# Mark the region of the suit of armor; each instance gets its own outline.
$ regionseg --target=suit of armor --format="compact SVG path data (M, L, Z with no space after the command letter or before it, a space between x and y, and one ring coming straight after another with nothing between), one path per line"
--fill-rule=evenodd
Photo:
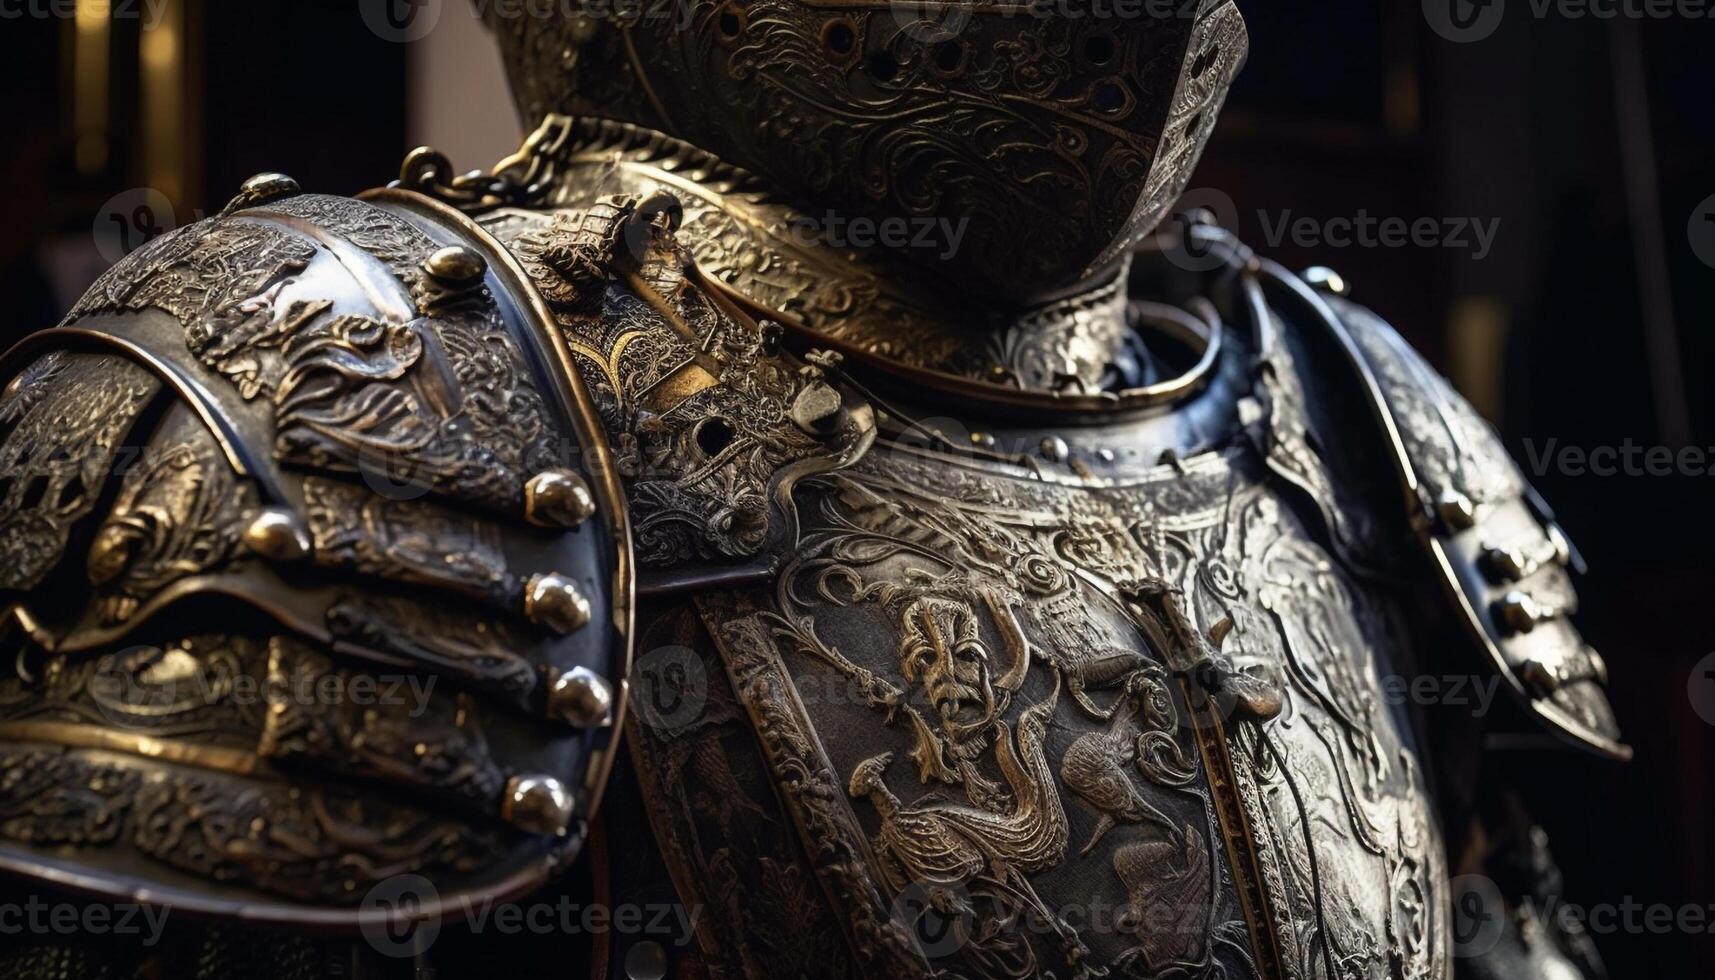
M0 695L0 868L46 889L183 910L169 942L144 948L49 938L0 954L0 976L128 976L144 961L176 975L464 975L474 962L522 976L1376 978L1601 976L1597 955L1575 926L1540 915L1559 883L1544 841L1506 780L1509 750L1549 741L1623 758L1600 659L1569 623L1578 555L1483 421L1390 328L1325 276L1300 278L1195 217L1153 233L1186 182L1246 48L1239 10L1220 0L1122 21L950 5L932 10L769 0L695 4L688 21L490 14L536 132L494 170L460 176L433 150L413 152L393 185L350 199L306 194L282 175L256 177L220 215L149 243L108 272L60 326L31 337L0 361L0 600L6 612ZM607 907L657 901L690 911L691 930L669 943L640 927L496 942L469 909L551 896Z

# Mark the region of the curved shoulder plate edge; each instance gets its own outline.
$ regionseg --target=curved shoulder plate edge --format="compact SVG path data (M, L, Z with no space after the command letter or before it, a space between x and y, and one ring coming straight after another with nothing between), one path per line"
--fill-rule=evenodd
M1355 335L1350 318L1363 315L1391 334L1392 328L1361 306L1335 296L1325 297L1297 276L1264 259L1263 272L1315 313L1316 326L1328 333L1351 368L1385 438L1385 449L1400 484L1408 517L1464 629L1502 679L1516 702L1547 731L1571 746L1617 761L1628 761L1633 751L1612 732L1586 722L1556 702L1552 694L1562 680L1572 680L1598 703L1597 710L1612 719L1604 690L1606 667L1564 618L1577 606L1566 567L1582 565L1561 531L1509 456L1501 452L1506 470L1502 484L1516 483L1516 488L1477 503L1457 492L1434 494L1424 475L1422 452L1413 453L1407 426L1395 401L1407 394L1382 376L1381 366ZM1484 531L1522 523L1532 523L1539 537L1553 545L1553 553L1513 580L1486 570L1487 558L1502 549L1484 538ZM1557 627L1562 640L1556 653L1574 655L1592 665L1571 678L1531 657L1527 649L1543 649L1546 630L1527 648L1519 639L1543 624ZM1536 574L1554 577L1554 585L1570 599L1557 604L1535 604L1527 593L1510 585ZM1508 625L1513 617L1534 622Z
M561 408L585 455L583 462L600 515L615 544L612 618L616 654L614 676L609 678L614 697L612 724L607 727L609 741L588 771L585 789L589 801L584 817L592 821L598 813L604 789L618 755L629 702L629 680L634 654L637 577L627 501L611 446L588 389L547 302L515 255L468 215L458 209L419 192L387 186L360 193L354 199L444 228L478 251L505 287L496 295L513 302L530 335L516 339L533 354L558 398L553 401Z
M445 245L459 244L486 253L495 300L513 309L524 333L514 337L526 351L540 387L554 390L553 408L561 416L562 430L577 438L595 509L612 549L611 638L608 671L613 703L606 723L591 729L592 746L569 844L557 844L482 887L441 891L422 914L436 915L474 901L509 901L531 891L572 862L599 808L604 787L620 750L628 698L627 682L633 650L634 568L627 506L605 437L575 366L562 357L556 365L552 341L559 339L540 296L507 250L462 216L403 192L383 192L382 196L407 199L364 202L414 223ZM385 910L326 907L292 898L256 897L92 871L83 863L0 842L0 869L78 892L248 921L331 929L359 928L389 918ZM77 325L75 313L64 325L35 333L0 356L0 381L24 368L33 354L64 350L110 354L151 374L161 386L152 400L181 402L216 441L236 477L266 485L271 467L253 460L242 439L232 434L211 395L146 346ZM19 629L32 636L47 636L22 604L0 604L0 630Z

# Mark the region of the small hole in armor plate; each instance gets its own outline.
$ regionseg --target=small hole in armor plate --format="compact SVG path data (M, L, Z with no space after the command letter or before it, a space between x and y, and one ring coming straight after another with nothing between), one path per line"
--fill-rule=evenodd
M743 19L736 8L729 6L721 11L718 20L718 27L720 35L727 40L735 40L742 34L744 27Z
M850 21L843 19L828 21L823 30L822 40L825 50L837 60L843 61L849 58L856 48L856 34L854 26Z
M1200 54L1193 64L1191 70L1191 76L1193 80L1200 79L1209 69L1220 53L1219 45L1211 47Z
M58 509L64 509L72 507L81 501L85 494L85 488L81 476L73 476L60 491L56 505Z
M963 67L965 60L965 47L961 42L953 40L939 42L934 49L934 57L937 70L943 74L953 74L959 72Z
M1092 97L1092 104L1096 110L1105 113L1112 113L1121 109L1125 103L1124 93L1116 83L1109 81L1097 86Z
M866 61L866 69L871 76L877 80L883 82L891 81L897 76L899 69L898 61L892 54L885 52L877 52L870 55Z
M48 478L43 475L38 475L27 484L19 507L24 510L33 510L40 506L46 496L48 489Z
M1105 65L1114 58L1116 52L1113 38L1106 35L1096 35L1086 38L1083 49L1086 60L1095 65Z
M730 445L734 437L734 432L731 426L722 419L712 418L700 423L695 433L695 440L699 448L709 457L716 457Z

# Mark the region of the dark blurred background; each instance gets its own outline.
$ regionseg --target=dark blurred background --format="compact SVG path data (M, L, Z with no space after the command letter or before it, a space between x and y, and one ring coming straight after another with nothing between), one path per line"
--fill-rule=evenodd
M1291 266L1332 265L1351 283L1355 297L1394 321L1500 428L1590 560L1581 623L1611 664L1613 700L1638 758L1627 766L1547 754L1527 768L1539 810L1570 880L1569 901L1703 909L1704 928L1714 928L1715 694L1715 586L1710 328L1715 309L1715 32L1715 19L1540 16L1516 0L1492 35L1460 43L1433 30L1433 3L1240 3L1252 27L1253 55L1194 186L1230 196L1245 239ZM52 323L104 266L143 239L220 207L250 173L280 169L314 190L349 194L390 180L409 146L434 142L462 167L485 165L511 149L520 131L488 43L461 0L427 0L410 42L365 18L365 0L0 0L0 196L0 342ZM1360 217L1499 222L1486 255L1469 234L1436 247L1369 247L1277 239L1282 220ZM1615 976L1709 976L1715 950L1708 933L1643 929L1597 936ZM1597 476L1530 462L1550 449L1620 447L1704 447L1709 456L1698 473Z

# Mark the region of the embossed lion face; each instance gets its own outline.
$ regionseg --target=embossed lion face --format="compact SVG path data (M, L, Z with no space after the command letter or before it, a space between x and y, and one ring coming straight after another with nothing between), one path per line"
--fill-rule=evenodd
M977 615L971 606L961 600L941 597L924 597L903 607L899 651L900 671L907 682L921 691L949 740L956 744L986 727L996 718L997 700L990 669L991 653L979 630Z
M903 233L875 243L924 265L932 277L950 276L1000 306L1029 302L1104 273L1159 222L1182 191L1248 47L1244 23L1232 0L688 0L614 5L612 15L545 14L523 0L483 5L503 45L516 96L530 119L554 112L607 118L669 133L757 174L827 226L818 230L836 246L863 247L854 218Z

